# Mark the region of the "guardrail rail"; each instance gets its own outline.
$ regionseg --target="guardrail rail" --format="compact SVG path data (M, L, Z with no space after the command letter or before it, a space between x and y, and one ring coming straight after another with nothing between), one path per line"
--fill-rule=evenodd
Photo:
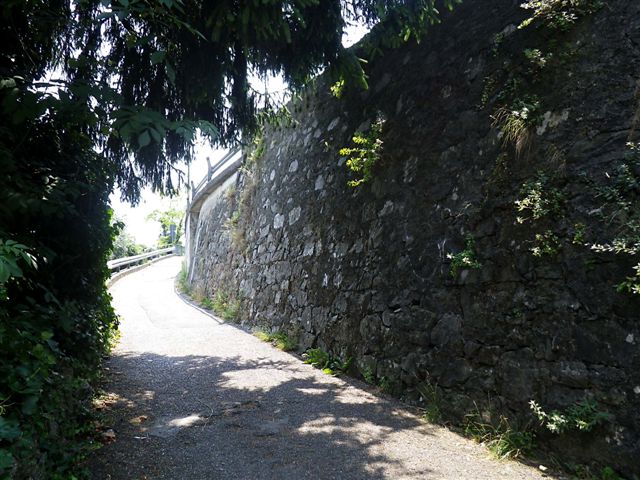
M212 165L207 157L208 166L207 173L197 185L191 184L191 196L190 200L194 198L211 180L217 177L229 167L232 169L239 167L240 163L239 159L241 154L241 147L237 147L229 150L222 158Z
M148 260L168 255L174 253L175 247L169 247L138 255L116 259L107 262L107 265L111 272L113 274L132 266L139 265Z

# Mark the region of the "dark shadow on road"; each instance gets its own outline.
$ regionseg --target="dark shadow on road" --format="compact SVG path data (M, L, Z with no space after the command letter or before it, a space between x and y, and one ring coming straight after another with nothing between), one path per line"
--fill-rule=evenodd
M145 353L115 356L109 363L109 380L104 388L114 395L106 416L116 434L116 441L96 453L89 463L94 479L285 479L289 478L338 479L376 479L391 478L389 468L410 472L417 478L432 478L428 468L402 464L401 456L382 454L382 447L398 432L417 429L427 435L431 427L400 411L390 402L363 391L359 393L339 382L322 383L309 372L298 373L298 378L288 378L282 371L296 367L295 363L195 356L169 357Z

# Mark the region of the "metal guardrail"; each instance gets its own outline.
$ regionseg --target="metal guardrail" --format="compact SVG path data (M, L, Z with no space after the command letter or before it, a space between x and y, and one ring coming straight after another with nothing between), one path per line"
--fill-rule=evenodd
M134 265L138 265L142 263L146 260L152 259L167 255L174 253L174 247L170 247L161 249L139 255L112 260L106 263L112 274L117 272L123 269Z
M191 282L193 274L193 263L197 250L198 239L200 231L197 227L199 220L200 211L209 194L214 191L229 178L238 171L243 162L242 148L238 146L229 150L219 161L212 165L207 157L208 168L206 176L201 180L197 186L191 183L190 193L188 197L186 212L185 228L186 234L186 249L185 253L189 274L189 282ZM191 237L195 234L195 238Z
M209 163L209 159L207 157L208 167L207 174L197 185L191 184L191 198L194 198L197 193L211 180L220 174L225 168L241 151L240 146L232 149L213 165Z

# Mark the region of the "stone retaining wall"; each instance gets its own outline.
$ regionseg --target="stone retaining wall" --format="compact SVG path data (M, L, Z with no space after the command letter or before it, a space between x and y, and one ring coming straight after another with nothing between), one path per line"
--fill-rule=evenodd
M546 409L565 408L590 398L613 417L592 431L554 435L540 430L541 445L564 450L561 458L614 466L630 477L640 470L640 296L617 292L615 286L633 273L634 257L595 252L590 245L607 242L615 233L615 221L604 218L602 193L628 151L626 142L636 140L640 70L640 2L613 1L553 40L543 31L515 28L527 13L511 0L463 3L420 43L389 50L368 63L369 91L346 91L339 100L331 95L325 77L292 107L294 126L266 129L264 154L237 179L203 205L193 237L193 287L206 296L221 290L242 300L242 322L296 335L302 350L316 346L344 359L354 357L353 375L367 374L410 401L435 401L424 392L433 392L445 417L461 419L474 410L505 414L522 427L535 421L528 404L533 399ZM346 185L354 177L339 154L356 131L364 129L379 116L384 117L382 160L373 169L373 180L356 188ZM540 99L539 117L518 149L508 145L495 122L501 102L511 94L511 105L521 106ZM538 44L557 55L552 67L537 69L522 51ZM516 207L528 194L546 213ZM466 265L461 253L466 250L476 257ZM452 276L452 261L463 262ZM503 72L522 72L515 80Z

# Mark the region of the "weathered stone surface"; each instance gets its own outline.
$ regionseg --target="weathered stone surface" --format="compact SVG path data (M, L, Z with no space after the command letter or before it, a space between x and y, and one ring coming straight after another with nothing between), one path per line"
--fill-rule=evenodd
M606 226L598 222L585 177L595 178L624 154L626 141L636 139L640 73L640 3L616 0L561 38L564 46L576 50L557 70L539 73L530 86L545 104L528 153L520 156L505 148L491 117L499 93L486 87L505 60L493 52L498 33L519 69L528 40L516 27L524 16L518 2L499 0L490 2L464 2L419 45L409 44L375 59L367 66L372 88L365 92L346 91L341 100L330 96L328 83L323 77L301 102L291 105L296 127L268 129L265 152L253 173L256 183L240 174L235 196L213 195L203 206L191 236L194 259L191 272L194 289L210 295L219 288L241 293L243 322L297 335L301 349L319 347L354 360L355 367L391 381L396 392L409 394L425 381L440 386L446 413L461 419L475 404L532 422L528 402L533 399L550 411L591 397L614 416L595 433L544 439L581 463L597 459L632 477L640 455L640 300L615 291L615 285L630 274L631 262L598 255L565 237L557 255L537 258L531 254L534 236L547 226L517 223L515 203L523 184L544 170L565 192L562 217L547 227L567 231L582 222L594 237L607 238ZM387 119L383 131L384 151L372 181L356 189L346 185L351 177L339 152L358 128L365 129L379 112ZM463 251L467 235L473 236L480 269L464 268L453 278L448 255ZM239 207L243 245L224 225Z

